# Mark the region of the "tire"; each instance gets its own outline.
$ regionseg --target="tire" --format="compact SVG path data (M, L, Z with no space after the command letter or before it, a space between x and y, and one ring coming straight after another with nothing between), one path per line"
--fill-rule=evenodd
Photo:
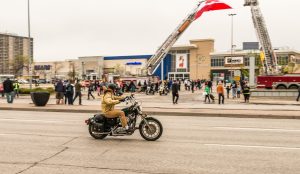
M93 134L93 130L94 126L93 124L89 124L89 133L93 138L98 139L103 139L109 134L105 134L99 135Z
M159 95L162 95L162 92L159 92Z
M163 132L163 128L161 122L156 119L152 117L151 117L146 118L146 119L151 127L155 129L155 131L153 134L151 131L148 127L145 121L144 120L140 123L139 128L140 135L146 140L149 141L155 141L160 138ZM151 136L154 135L153 137ZM151 134L153 135L150 135Z
M279 87L278 85L276 89L287 89L287 87L283 85L279 85Z

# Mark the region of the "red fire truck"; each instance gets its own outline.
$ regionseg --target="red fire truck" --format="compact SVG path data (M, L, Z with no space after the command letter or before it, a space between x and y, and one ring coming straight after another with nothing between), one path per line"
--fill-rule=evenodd
M300 74L289 74L291 75L279 76L258 76L257 79L257 88L262 88L273 89L271 88L278 89L298 89L300 86Z

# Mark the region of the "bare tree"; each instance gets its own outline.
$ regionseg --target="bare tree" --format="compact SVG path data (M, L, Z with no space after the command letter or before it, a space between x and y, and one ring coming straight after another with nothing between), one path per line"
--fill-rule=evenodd
M12 70L14 75L17 77L22 75L23 74L23 70L26 68L28 72L29 75L29 58L25 56L19 55L18 56L14 56L16 57L9 63L9 67L10 66Z

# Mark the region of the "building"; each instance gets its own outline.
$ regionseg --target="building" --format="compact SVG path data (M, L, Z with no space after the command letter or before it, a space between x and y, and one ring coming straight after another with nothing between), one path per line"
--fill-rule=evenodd
M163 68L161 63L153 75L164 79L175 79L179 80L186 79L211 79L215 81L236 79L237 80L249 77L249 58L254 56L256 60L255 67L257 76L262 72L262 67L260 57L259 44L256 42L247 42L243 43L243 49L235 49L234 51L218 52L214 51L214 39L198 39L196 40L190 40L190 43L185 45L176 45L172 47L163 61ZM36 62L34 67L35 71L40 71L35 73L40 75L40 78L43 73L47 74L47 78L56 78L60 77L66 79L75 76L81 79L101 79L109 77L119 77L123 78L138 77L143 77L147 76L147 63L152 55L131 55L129 56L94 56L80 57L76 59L57 62ZM282 68L282 70L290 73L300 73L300 53L297 51L285 48L278 48L275 52L278 58L278 63ZM44 73L45 68L49 69Z
M17 76L28 75L29 69L28 71L29 63L29 57L33 58L33 38L30 39L30 48L29 45L29 41L28 37L16 36L18 35L0 33L0 74L12 74ZM30 49L30 55L32 56L28 56L29 54L29 47Z
M262 75L263 69L260 57L260 50L258 49L249 50L244 47L243 49L231 51L223 52L215 52L210 54L211 58L211 67L210 73L211 79L215 81L222 80L229 80L233 79L237 80L247 78L249 77L249 71L250 65L249 61L250 57L255 57L255 67L256 75ZM286 48L279 48L274 51L277 57L278 64L281 68L279 69L284 73L297 73L300 69L300 52ZM289 66L293 63L293 70L289 70Z

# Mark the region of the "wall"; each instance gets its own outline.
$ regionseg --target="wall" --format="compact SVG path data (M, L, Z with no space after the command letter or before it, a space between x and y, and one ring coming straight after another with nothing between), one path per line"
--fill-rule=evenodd
M211 61L210 57L210 53L214 51L214 40L212 39L202 39L198 40L191 40L190 43L196 45L198 49L191 49L190 52L190 78L193 79L210 79Z

